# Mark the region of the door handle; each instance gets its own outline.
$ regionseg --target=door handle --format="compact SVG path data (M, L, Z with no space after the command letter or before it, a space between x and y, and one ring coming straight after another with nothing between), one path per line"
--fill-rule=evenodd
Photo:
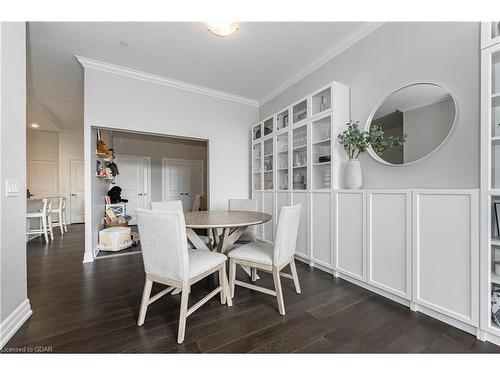
M140 196L144 195L141 193L136 194L139 196Z
M76 197L77 195L73 193L71 195L72 197Z

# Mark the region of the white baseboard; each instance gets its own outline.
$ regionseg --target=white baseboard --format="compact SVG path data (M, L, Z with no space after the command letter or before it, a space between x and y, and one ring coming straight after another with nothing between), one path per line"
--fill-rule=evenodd
M29 299L27 299L17 307L5 320L0 323L0 349L4 347L4 346L11 338L28 318L32 315L32 311L30 305Z

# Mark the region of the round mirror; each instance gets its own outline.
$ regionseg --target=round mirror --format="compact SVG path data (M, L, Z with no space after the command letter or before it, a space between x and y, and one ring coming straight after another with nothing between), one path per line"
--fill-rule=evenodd
M418 83L401 88L388 95L372 113L367 122L366 131L370 130L374 126L380 126L386 137L394 136L399 137L407 136L404 144L379 153L369 148L369 154L381 163L393 165L406 165L422 159L437 150L449 136L454 126L457 110L455 101L451 94L439 85L427 83Z

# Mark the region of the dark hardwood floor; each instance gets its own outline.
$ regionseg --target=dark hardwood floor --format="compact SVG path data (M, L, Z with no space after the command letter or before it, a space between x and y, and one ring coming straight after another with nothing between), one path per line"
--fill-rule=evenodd
M473 336L344 281L300 263L298 269L302 290L301 296L295 293L291 280L284 279L283 284L286 312L285 318L279 315L274 297L237 287L233 307L222 306L218 298L214 298L188 318L185 342L181 345L176 344L180 295L164 297L150 306L144 326L136 326L144 279L141 253L98 260L90 264L82 264L84 237L83 225L73 225L63 238L57 233L54 241L47 247L40 238L31 241L28 246L28 294L34 314L9 342L4 349L41 346L50 347L52 352L87 353L144 352L157 353L161 352L276 353L344 353L483 352L500 352L500 347L478 341ZM200 298L215 286L216 278L210 278L195 285L192 290L192 301ZM258 284L271 287L272 279L264 273ZM240 271L238 278L245 277Z

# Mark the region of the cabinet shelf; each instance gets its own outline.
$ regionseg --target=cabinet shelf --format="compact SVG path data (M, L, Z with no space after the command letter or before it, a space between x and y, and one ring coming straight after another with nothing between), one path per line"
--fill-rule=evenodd
M96 174L95 176L98 178L106 180L110 180L113 178L108 176L98 175Z
M491 245L494 246L499 246L500 248L500 238L496 237L495 237L491 239Z
M264 173L269 173L273 172L273 170L265 170Z
M495 136L491 138L491 142L494 144L500 144L500 136Z
M331 142L331 138L327 138L327 139L320 140L313 143L313 145L319 145L329 143Z
M324 162L314 163L313 166L319 166L330 165L331 163L329 160L328 162Z
M308 147L307 146L306 144L298 146L297 146L293 148L294 151L297 150L304 148Z
M293 166L293 169L298 169L305 168L308 166L305 164L303 165Z

